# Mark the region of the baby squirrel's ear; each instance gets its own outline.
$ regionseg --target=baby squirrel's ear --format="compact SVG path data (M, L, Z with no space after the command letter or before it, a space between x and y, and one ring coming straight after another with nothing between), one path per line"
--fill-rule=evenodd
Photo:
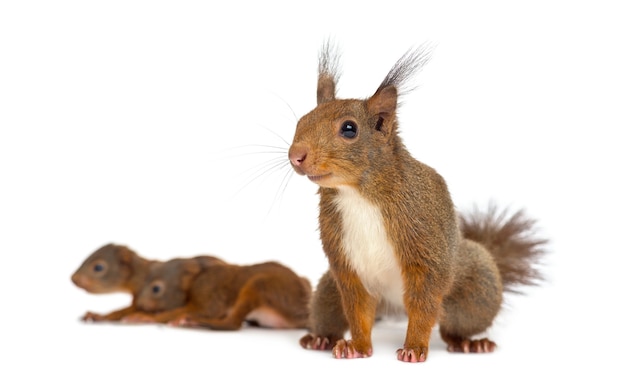
M202 265L196 260L187 260L182 263L182 267L183 271L181 277L181 282L184 289L190 288L191 283L197 274L198 275L202 270Z
M116 245L115 248L122 264L130 264L135 256L136 256L136 253L128 248L129 247L118 245Z
M398 92L396 87L392 85L378 88L375 94L366 101L367 108L370 114L378 117L378 121L376 127L376 129L387 135L393 130L396 110L398 102Z

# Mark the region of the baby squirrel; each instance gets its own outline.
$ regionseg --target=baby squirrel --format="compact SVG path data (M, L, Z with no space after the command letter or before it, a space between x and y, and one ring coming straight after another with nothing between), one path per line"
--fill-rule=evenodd
M327 42L320 53L317 93L317 107L299 119L288 156L294 170L319 186L319 226L321 242L329 264L329 270L320 280L311 301L310 332L299 341L304 348L331 349L335 358L370 357L373 353L371 334L376 317L388 310L399 309L407 313L408 323L404 344L396 353L398 360L405 362L424 362L427 358L431 331L438 322L441 336L451 352L492 352L496 344L487 338L473 339L491 325L501 306L504 291L514 284L532 284L541 277L533 268L543 252L544 240L527 237L534 224L520 212L503 223L501 216L490 215L459 219L445 181L434 169L412 158L398 134L397 106L398 99L412 74L420 70L430 57L430 50L424 46L408 51L397 61L373 95L366 99L336 99L335 89L339 75L336 49ZM342 338L349 328L351 340Z
M119 321L139 311L136 304L138 293L144 286L145 280L151 267L161 261L143 258L126 246L109 243L99 248L88 257L70 277L74 284L90 293L98 294L120 292L130 293L133 298L130 306L103 315L91 312L87 312L81 319L85 321ZM225 263L221 259L211 256L203 255L185 260L199 263L205 266Z
M311 285L308 279L299 276L287 267L276 262L269 262L242 266L224 263L219 265L204 267L192 262L175 259L151 266L145 285L138 295L136 302L140 312L127 317L125 321L168 323L175 326L184 326L205 327L218 330L239 330L245 322L263 327L274 328L305 328L308 321L308 305L312 291Z
M90 293L99 294L105 293L124 292L129 293L134 297L130 306L104 315L91 312L87 312L81 319L85 321L118 321L130 314L136 312L136 295L142 287L149 268L156 261L143 258L128 247L111 243L103 246L91 254L72 275L71 279L74 284Z

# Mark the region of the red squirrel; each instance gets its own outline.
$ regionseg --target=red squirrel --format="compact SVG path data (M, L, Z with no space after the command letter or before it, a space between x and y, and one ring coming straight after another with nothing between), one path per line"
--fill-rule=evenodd
M86 258L76 271L72 274L71 279L74 284L90 293L99 294L121 292L130 293L133 298L130 306L105 314L100 314L88 311L81 319L85 321L120 321L139 311L136 302L138 294L143 287L151 266L161 262L144 258L126 246L109 243L99 248ZM213 264L224 263L221 259L207 255L203 255L185 260L199 263L203 266L209 266Z
M174 326L184 326L203 327L219 330L239 330L245 322L267 328L305 328L308 321L308 306L312 290L310 282L305 278L299 276L289 268L276 262L268 262L243 266L226 263L204 268L193 263L175 259L151 266L144 288L139 292L136 303L141 312L128 316L125 321L169 323Z
M491 216L479 216L477 220L459 218L444 179L434 169L412 157L399 136L397 114L398 100L409 80L430 59L430 50L424 46L407 51L394 65L373 95L366 99L337 99L335 92L339 75L336 49L328 41L320 52L317 92L317 107L299 119L288 155L293 170L319 186L319 228L321 241L329 266L328 272L322 276L311 299L309 333L299 341L304 348L331 349L334 358L356 358L372 356L373 352L371 334L376 318L387 309L400 309L406 313L408 324L404 344L396 353L397 359L404 362L422 362L427 359L431 332L437 323L442 338L451 352L492 352L497 345L488 338L474 339L490 326L501 307L504 290L515 284L531 284L541 276L533 269L543 252L544 240L526 236L534 225L521 211L507 221ZM351 335L349 341L343 338L348 329Z

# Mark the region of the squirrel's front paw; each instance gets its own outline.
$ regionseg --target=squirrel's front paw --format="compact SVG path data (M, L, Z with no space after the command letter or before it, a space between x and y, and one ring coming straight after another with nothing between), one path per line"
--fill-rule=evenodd
M420 348L406 348L398 349L396 353L397 353L397 357L399 361L408 362L423 362L427 359L428 348L418 347Z
M185 315L174 319L168 322L168 325L175 327L199 327L199 325L196 321L189 317Z
M82 316L81 320L85 322L94 322L103 321L104 319L104 315L101 315L96 313L90 312L86 312L85 315Z
M365 350L357 350L353 340L346 340L342 339L338 340L332 350L333 356L338 359L344 358L348 359L357 358L361 358L370 357L373 352L372 348L370 347Z

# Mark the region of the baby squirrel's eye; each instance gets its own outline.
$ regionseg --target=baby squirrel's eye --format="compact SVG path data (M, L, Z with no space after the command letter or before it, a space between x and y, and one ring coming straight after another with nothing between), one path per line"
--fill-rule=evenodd
M351 139L355 138L357 134L357 126L355 122L351 121L344 121L342 125L340 131L340 135L346 138Z
M162 281L155 281L151 286L151 290L154 297L158 296L164 292L165 287Z
M95 263L94 262L92 269L94 273L98 275L102 275L103 271L104 273L106 269L106 263L102 262L103 261L99 261Z

